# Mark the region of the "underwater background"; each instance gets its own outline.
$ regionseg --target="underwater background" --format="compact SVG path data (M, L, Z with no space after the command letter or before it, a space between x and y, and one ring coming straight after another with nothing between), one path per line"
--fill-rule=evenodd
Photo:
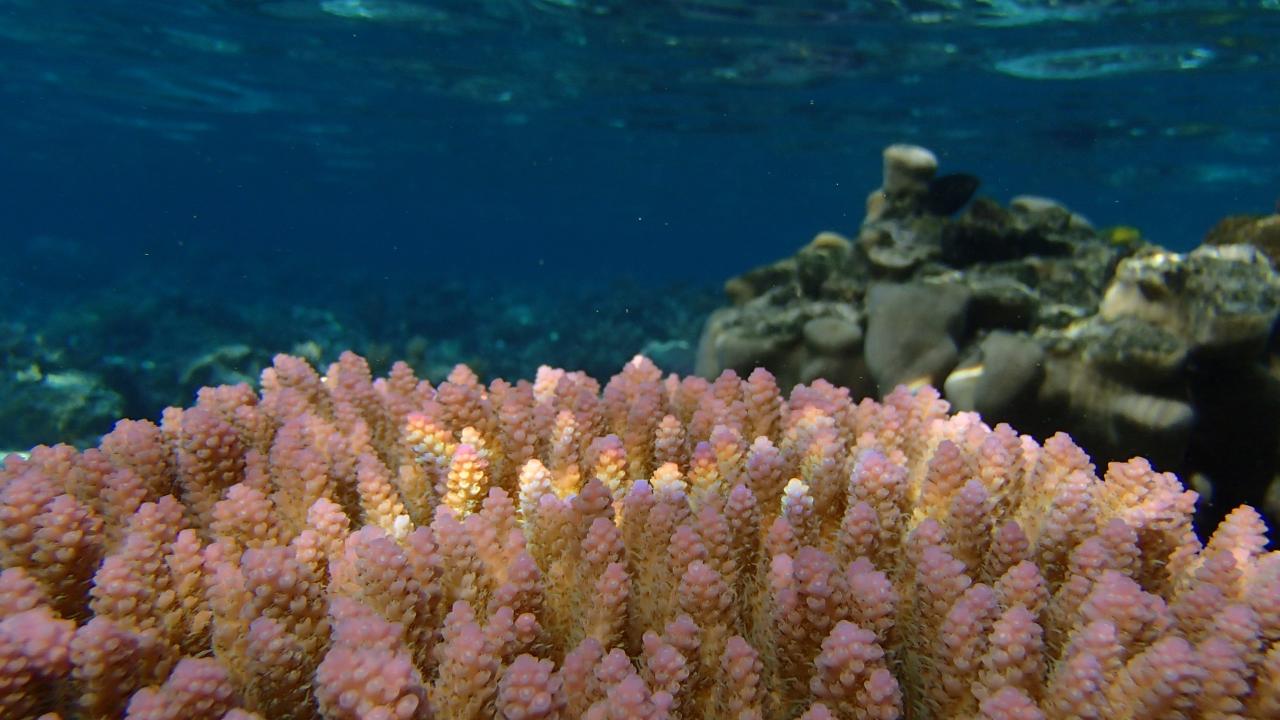
M675 373L692 373L698 335L727 278L793 253L821 230L856 235L887 144L905 142L931 148L945 170L981 177L979 194L1003 202L1023 193L1052 197L1101 228L1122 226L1169 250L1188 251L1225 215L1274 213L1280 189L1280 3L986 0L789 2L550 0L273 0L78 2L0 0L0 309L0 450L57 442L90 445L120 417L157 418L164 405L189 403L201 385L254 381L276 352L293 352L321 367L353 347L380 373L401 357L434 382L465 361L485 379L530 377L540 363L581 369L604 378L639 351Z
M0 0L0 720L355 720L645 718L651 720L1280 719L1280 0Z

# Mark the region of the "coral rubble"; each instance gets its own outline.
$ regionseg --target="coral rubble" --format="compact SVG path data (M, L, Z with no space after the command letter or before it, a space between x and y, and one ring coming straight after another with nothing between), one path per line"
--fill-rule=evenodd
M482 383L463 365L434 387L402 363L375 381L365 360L348 352L321 376L299 358L278 355L256 394L245 385L205 388L192 408L166 410L161 424L123 420L95 448L39 447L0 470L0 716L7 718L369 718L686 718L1275 718L1280 711L1280 552L1266 552L1267 529L1254 509L1240 506L1203 545L1191 528L1195 493L1141 459L1111 464L1101 475L1066 434L1039 442L950 407L932 388L896 388L882 402L854 400L848 390L820 380L783 394L768 371L681 379L638 356L603 387L586 375L543 367L533 381Z
M989 422L1006 421L1039 436L1065 429L1097 456L1114 460L1142 454L1212 489L1215 520L1239 501L1262 505L1267 486L1280 474L1280 374L1271 332L1280 311L1280 279L1268 258L1275 255L1276 218L1239 218L1220 224L1201 247L1183 255L1146 243L1130 228L1100 234L1084 218L1049 199L1017 196L1005 207L978 196L957 217L955 196L938 200L939 189L971 191L973 184L936 177L937 159L925 148L895 144L884 151L884 184L867 198L867 213L855 241L824 232L794 256L727 281L726 292L733 305L715 311L704 326L697 367L706 378L730 368L744 374L759 365L771 369L784 387L821 378L849 386L856 394L879 397L900 383L937 385L956 409L979 411Z

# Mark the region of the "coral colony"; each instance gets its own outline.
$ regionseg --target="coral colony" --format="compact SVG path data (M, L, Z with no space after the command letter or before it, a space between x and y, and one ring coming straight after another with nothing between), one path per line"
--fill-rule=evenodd
M1190 524L1196 495L1140 458L1097 469L1067 435L1034 439L950 408L928 387L855 403L846 390L818 380L783 395L768 371L679 379L639 356L603 387L583 374L542 367L533 381L482 383L463 365L434 388L402 364L375 381L364 359L348 352L321 376L299 358L278 355L256 394L246 385L205 388L192 408L166 410L161 423L122 420L95 448L39 447L0 473L0 717L186 719L750 718L1280 718L1280 552L1266 552L1266 529L1255 510L1240 506L1203 545Z

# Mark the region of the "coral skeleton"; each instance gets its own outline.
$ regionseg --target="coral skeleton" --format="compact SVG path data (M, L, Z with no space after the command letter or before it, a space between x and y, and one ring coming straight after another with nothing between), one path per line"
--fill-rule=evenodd
M1191 525L1196 495L1140 458L1098 469L1066 434L1037 440L949 407L931 387L899 388L877 402L820 380L782 392L768 371L681 379L638 356L603 386L584 374L543 367L532 381L483 383L463 365L435 387L401 364L377 380L363 358L347 352L321 375L299 358L278 355L256 392L244 385L203 389L190 409L169 408L159 423L123 420L92 449L37 446L27 458L9 457L0 480L0 718L258 719L760 719L1280 718L1280 553L1267 551L1266 525L1252 507L1238 507L1203 544Z

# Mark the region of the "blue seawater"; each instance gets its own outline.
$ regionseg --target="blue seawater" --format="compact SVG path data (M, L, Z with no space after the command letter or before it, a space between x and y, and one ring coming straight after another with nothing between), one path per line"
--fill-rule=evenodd
M110 248L123 266L185 245L287 265L299 258L339 271L355 263L428 282L444 273L463 277L604 276L719 278L790 252L819 229L856 229L865 193L877 185L879 149L894 140L921 143L939 152L945 170L976 172L996 198L1030 192L1059 198L1099 224L1127 223L1172 248L1191 247L1217 218L1229 213L1270 211L1280 187L1280 10L1277 3L1090 0L741 1L715 0L102 0L0 0L0 191L6 244L43 234Z
M1036 194L1057 198L1101 226L1126 223L1169 248L1188 249L1224 214L1271 212L1280 193L1280 3L1273 1L1099 0L405 0L0 0L0 322L21 322L0 344L42 343L45 364L79 353L145 370L164 359L127 357L138 348L199 348L180 323L158 329L147 314L111 325L112 314L156 300L220 327L234 340L262 347L239 306L254 304L283 329L298 324L297 307L340 308L362 301L379 320L398 326L454 311L513 286L548 297L578 287L626 282L638 304L666 283L693 282L714 290L728 276L790 254L821 229L856 233L867 193L879 184L881 148L896 141L926 145L939 155L943 172L974 172L990 197ZM98 304L59 322L56 339L39 338L42 309L74 302L89 292ZM24 359L11 372L39 380L50 369ZM123 391L128 412L154 417L157 409ZM516 341L499 338L477 348L499 358ZM514 308L516 326L538 308Z

